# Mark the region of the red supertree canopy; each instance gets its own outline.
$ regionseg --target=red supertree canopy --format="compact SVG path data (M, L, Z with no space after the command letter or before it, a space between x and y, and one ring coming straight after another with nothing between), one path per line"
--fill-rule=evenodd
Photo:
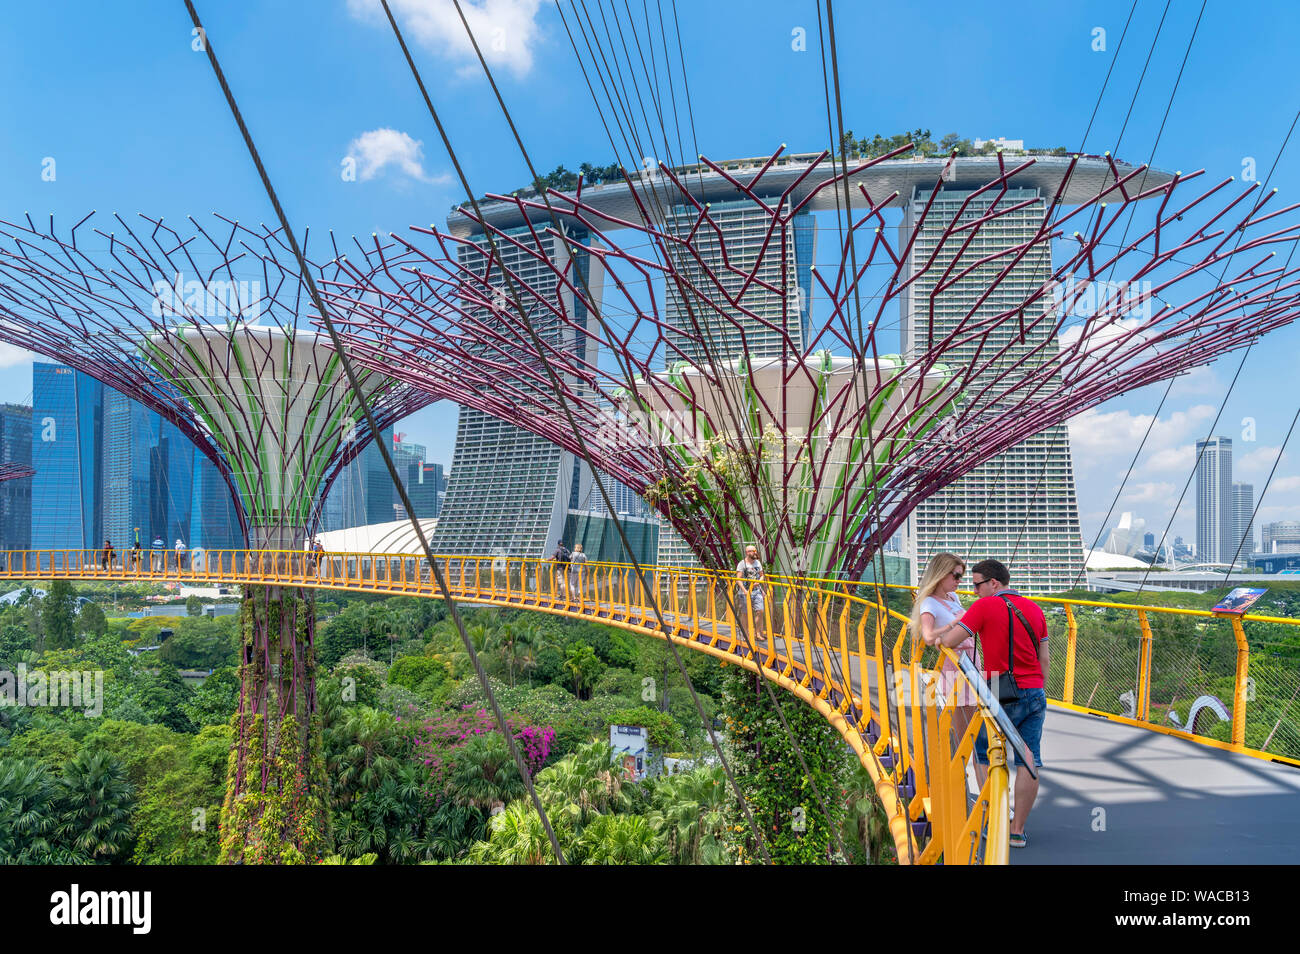
M190 219L187 234L142 215L134 224L116 215L104 227L95 225L92 213L61 234L52 219L42 228L29 217L22 223L0 222L0 339L69 365L155 410L182 430L217 466L235 493L246 528L260 527L262 543L299 536L319 515L319 505L334 476L371 440L334 355L307 321L310 298L296 262L279 230L246 226L217 215L207 228ZM432 395L383 375L369 374L365 387L381 429L430 402ZM312 266L318 281L335 276L336 266ZM329 245L331 260L340 250Z
M1178 375L1295 320L1300 283L1273 251L1293 247L1298 229L1268 191L1123 165L1106 156L1060 158L1045 179L1043 159L985 160L978 182L958 159L940 165L932 185L909 194L872 192L902 165L891 154L844 169L821 154L793 175L777 156L744 174L704 159L696 168L629 177L623 186L523 197L494 197L478 210L462 207L447 230L421 228L364 246L357 262L342 260L324 285L355 359L427 392L505 419L557 443L648 497L707 561L726 564L741 538L762 540L805 568L856 574L920 501L1025 438L1119 394ZM838 203L837 254L811 268L798 247L808 210ZM901 354L888 346L901 309L904 326ZM885 216L897 204L906 207L901 224Z

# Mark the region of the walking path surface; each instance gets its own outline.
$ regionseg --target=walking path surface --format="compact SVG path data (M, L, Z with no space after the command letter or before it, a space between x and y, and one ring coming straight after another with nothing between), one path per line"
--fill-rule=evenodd
M1049 706L1042 745L1044 763L1039 793L1026 828L1030 846L1012 851L1012 864L1294 864L1300 861L1300 768L1231 752L1098 717Z

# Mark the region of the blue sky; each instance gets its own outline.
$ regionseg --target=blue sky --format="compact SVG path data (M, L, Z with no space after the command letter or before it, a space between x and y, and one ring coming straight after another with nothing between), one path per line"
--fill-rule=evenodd
M245 220L269 221L273 214L203 55L191 49L191 24L182 2L52 2L8 8L0 40L0 182L0 219L50 214L71 223L91 209L198 219L215 211ZM1173 2L1136 101L1133 95L1165 3L1141 0L1092 131L1083 136L1132 1L1072 4L965 2L918 4L840 3L835 9L846 125L860 135L928 127L935 135L1000 136L1097 152L1113 148L1132 103L1118 155L1147 162L1201 4ZM441 222L462 193L386 22L370 0L317 0L311 3L208 0L196 3L294 226L364 234ZM822 149L828 139L815 4L750 1L677 4L699 151L715 157L765 155L783 142L796 152ZM1293 62L1298 8L1286 2L1240 5L1214 1L1207 7L1153 163L1167 169L1206 169L1212 179L1241 174L1249 157L1263 179L1300 104ZM1231 397L1224 401L1236 357L1178 382L1119 505L1163 530L1192 465L1193 445L1222 410L1218 431L1239 443L1237 475L1261 486L1300 398L1292 387L1300 330L1287 329L1253 352ZM539 168L615 159L554 5L534 0L489 0L469 7L520 130ZM501 190L527 182L528 174L487 85L472 62L450 0L398 0L393 4L476 193ZM1148 389L1093 411L1071 425L1084 535L1094 535L1161 394ZM1261 520L1300 517L1300 449L1290 448L1261 511ZM450 463L455 410L435 406L399 428L430 447L430 459ZM26 400L31 389L27 357L3 350L0 400ZM1300 134L1272 175L1284 202L1300 197ZM1174 532L1194 538L1190 494L1174 523ZM671 17L671 3L653 0L647 6L658 45L658 8ZM345 181L340 166L349 154L359 160L357 179ZM1242 442L1243 418L1255 418L1254 441ZM55 160L55 181L41 178L45 158Z

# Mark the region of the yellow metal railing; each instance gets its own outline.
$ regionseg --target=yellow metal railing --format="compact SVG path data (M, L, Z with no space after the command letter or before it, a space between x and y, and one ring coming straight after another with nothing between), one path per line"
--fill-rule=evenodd
M553 562L511 557L435 556L453 598L469 602L530 609L588 619L666 639L762 675L814 708L834 726L869 772L887 815L900 863L1006 863L1008 778L1003 737L982 705L963 713L936 693L937 672L923 663L903 616L836 583L773 578L754 589L728 575L698 568L641 567L652 600L630 565L591 562L568 570ZM410 555L257 550L161 551L44 550L0 552L0 580L69 579L326 588L433 597L439 595L427 560ZM989 727L990 772L972 805L967 793L966 764L981 726ZM960 720L969 714L970 722L960 733Z
M1300 619L1254 614L1223 614L1207 610L1033 596L1045 612L1051 637L1048 697L1054 704L1235 752L1300 766ZM886 603L880 591L912 594L914 586L809 579L819 586L837 586L846 592L871 594ZM1194 710L1203 716L1193 723Z

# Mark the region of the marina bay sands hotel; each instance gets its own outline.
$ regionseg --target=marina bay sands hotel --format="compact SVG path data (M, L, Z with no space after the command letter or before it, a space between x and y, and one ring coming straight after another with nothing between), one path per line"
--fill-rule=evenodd
M621 559L615 532L605 524L605 509L585 463L543 439L475 410L461 408L448 488L432 542L436 552L547 556L558 540L582 542L592 559ZM1006 561L1017 583L1035 592L1068 588L1081 573L1083 554L1067 428L1058 424L1004 453L923 502L909 519L904 536L913 582L931 553L948 550L975 560L990 556ZM920 269L971 192L1000 174L996 156L957 159L928 215L922 211L945 171L942 157L881 162L851 178L854 195L860 181L872 197L897 196L892 205L901 208L900 232L908 236L920 226L906 267ZM981 232L981 257L1021 243L1034 236L1071 165L1068 157L1036 156L1033 165L1017 174L998 208L1016 207ZM722 176L707 167L688 167L680 177L698 200L711 203L711 217L723 233L729 256L751 268L759 255L766 218ZM930 269L901 300L899 349L906 355L933 333L939 339L953 329L984 288L957 284L936 297L932 313L929 300L942 269ZM787 231L786 261L797 265L784 281L801 287L800 310L789 309L787 333L801 347L808 325L817 230L815 211L834 210L842 189L822 189ZM612 487L638 560L669 565L695 562L680 537L624 488ZM808 171L816 156L793 155L779 159L761 179L773 199L795 182L797 202L836 172L828 160ZM1067 206L1097 196L1113 174L1107 160L1083 158L1074 167L1063 196ZM584 201L612 218L636 221L642 214L625 182L583 189ZM1050 255L1024 256L1001 286L1008 294L1030 293L1052 277ZM485 217L496 227L518 230L523 242L535 242L517 205L499 202L482 206ZM746 335L752 357L780 354L780 335L756 322ZM696 209L668 205L656 226L679 235L695 222ZM527 265L518 249L502 248L507 263L531 282L546 282L541 269ZM768 248L759 276L780 287L780 249ZM718 163L742 182L769 160L757 159ZM734 329L710 329L714 349L741 348ZM452 233L474 239L470 220L453 212L447 223ZM973 199L966 214L979 215L997 200L998 189ZM564 246L538 230L553 261L570 254ZM666 321L675 324L682 302L666 295ZM579 228L569 231L575 245L589 244L589 236ZM774 299L768 321L781 324L780 302ZM970 343L971 354L953 353L953 362L972 359L978 343ZM462 263L479 254L472 246L463 246ZM589 275L593 294L599 295L600 274ZM588 270L591 256L582 255L576 266ZM993 335L1011 336L1014 322ZM637 189L657 188L644 176ZM983 347L997 349L1007 342L987 341ZM983 307L1006 307L992 300ZM1032 349L1046 342L1025 342Z

